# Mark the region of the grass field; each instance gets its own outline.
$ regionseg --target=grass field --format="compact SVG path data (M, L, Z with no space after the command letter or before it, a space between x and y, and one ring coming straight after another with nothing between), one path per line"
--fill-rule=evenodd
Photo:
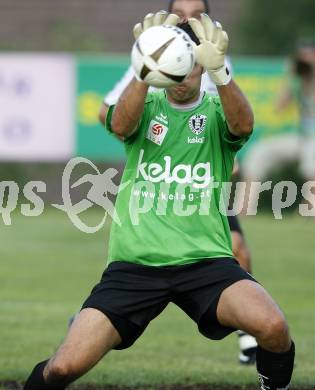
M23 381L35 363L51 355L64 336L69 318L78 308L93 286L98 280L106 262L106 244L108 228L93 235L84 234L75 229L61 212L49 211L44 215L33 219L14 215L12 227L0 226L0 381ZM199 335L195 326L183 313L173 306L169 306L161 316L154 321L134 347L128 350L110 353L96 368L78 383L103 384L134 386L139 389L146 385L150 388L158 384L165 388L167 384L195 384L244 385L258 383L254 367L241 367L237 361L237 340L235 334L220 342L211 342ZM295 216L287 216L281 221L274 221L271 216L247 217L242 221L254 259L254 275L273 295L287 315L297 347L296 367L292 388L297 389L307 386L315 389L314 331L315 317L315 285L314 281L315 271L314 236L315 222ZM91 219L96 218L97 214L90 214Z

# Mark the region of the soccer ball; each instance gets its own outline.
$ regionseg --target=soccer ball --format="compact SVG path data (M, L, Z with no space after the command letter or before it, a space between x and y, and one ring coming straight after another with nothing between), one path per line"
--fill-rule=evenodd
M152 27L143 32L133 46L131 57L131 62L137 77L152 86L160 88L165 88L173 86L182 82L191 72L195 63L195 54L192 41L187 33L178 27L166 25Z

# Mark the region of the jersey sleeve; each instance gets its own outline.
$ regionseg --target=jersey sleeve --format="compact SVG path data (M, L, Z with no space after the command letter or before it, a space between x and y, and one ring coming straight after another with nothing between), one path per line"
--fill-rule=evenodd
M236 152L244 146L248 140L250 136L237 136L231 133L229 129L228 124L226 120L221 102L219 97L214 97L213 99L214 105L215 103L216 116L219 126L220 136L223 142L228 148L234 152Z
M142 131L141 130L145 128L147 122L150 114L152 104L151 104L154 100L154 93L148 93L145 102L144 110L141 117L137 127L133 133L133 134L126 138L124 140L125 143L130 144L134 142ZM113 112L115 108L115 105L111 105L109 108L108 113L106 119L106 128L110 133L114 133L113 132L111 125Z

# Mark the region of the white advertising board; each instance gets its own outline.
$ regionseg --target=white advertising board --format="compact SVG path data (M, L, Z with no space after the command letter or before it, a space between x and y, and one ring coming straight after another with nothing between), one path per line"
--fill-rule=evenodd
M0 54L0 161L61 161L73 156L75 135L74 122L75 76L75 64L72 56L62 55L20 54Z

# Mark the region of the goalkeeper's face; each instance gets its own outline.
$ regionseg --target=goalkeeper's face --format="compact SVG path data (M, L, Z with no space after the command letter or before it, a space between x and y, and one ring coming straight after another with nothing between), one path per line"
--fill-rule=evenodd
M198 99L200 92L201 80L203 69L199 64L196 64L191 74L181 83L171 88L167 89L167 95L169 100L174 103L181 104L185 104L193 102Z
M182 20L186 20L189 18L193 18L200 19L200 14L206 12L205 5L203 1L201 0L175 0L172 6L171 12L177 14L181 19Z

